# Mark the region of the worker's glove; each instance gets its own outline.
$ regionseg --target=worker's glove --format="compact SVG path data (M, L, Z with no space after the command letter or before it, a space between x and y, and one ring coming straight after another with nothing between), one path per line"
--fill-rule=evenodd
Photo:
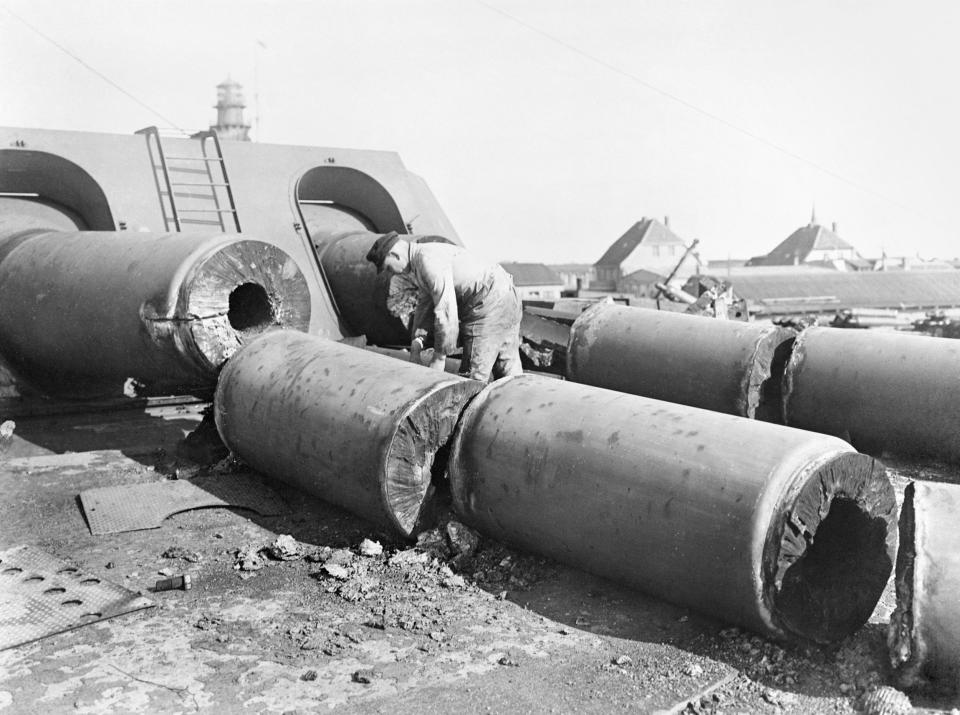
M429 363L429 368L437 370L445 371L446 363L446 355L435 351L433 356Z
M417 337L410 343L410 362L421 363L421 353L424 346L423 338Z

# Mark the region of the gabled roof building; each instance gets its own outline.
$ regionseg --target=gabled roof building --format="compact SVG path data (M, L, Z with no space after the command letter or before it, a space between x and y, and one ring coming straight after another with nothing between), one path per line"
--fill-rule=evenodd
M853 246L838 235L836 222L829 229L817 223L814 214L809 224L796 230L766 255L754 257L747 262L747 266L815 265L840 270L870 270L872 266L871 262L864 259Z
M645 217L632 226L612 244L595 264L596 280L592 288L603 290L621 290L620 285L621 280L639 271L664 277L672 271L686 250L686 243L670 229L668 218L662 223L654 219ZM690 261L681 272L684 278L695 270L695 261Z

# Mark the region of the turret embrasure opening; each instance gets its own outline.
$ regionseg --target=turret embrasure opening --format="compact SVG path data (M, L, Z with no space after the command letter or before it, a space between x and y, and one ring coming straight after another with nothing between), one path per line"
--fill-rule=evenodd
M821 643L840 640L853 632L867 621L877 604L892 571L896 540L896 498L882 464L865 455L849 453L838 456L812 474L771 531L764 560L764 596L776 625L787 633Z
M273 324L276 320L274 307L264 287L256 283L248 282L240 285L233 289L229 295L228 304L228 321L233 329L242 332L253 330L259 331Z

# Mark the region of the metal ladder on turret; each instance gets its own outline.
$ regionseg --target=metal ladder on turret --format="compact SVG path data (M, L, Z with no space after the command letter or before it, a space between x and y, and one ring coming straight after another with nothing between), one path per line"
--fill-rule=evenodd
M218 227L221 232L228 233L228 227L234 228L237 233L241 232L239 219L218 136L212 131L202 131L190 136L198 141L199 151L196 156L166 156L157 127L151 126L135 132L145 136L152 165L166 231L182 232L185 225ZM208 148L212 139L213 154Z

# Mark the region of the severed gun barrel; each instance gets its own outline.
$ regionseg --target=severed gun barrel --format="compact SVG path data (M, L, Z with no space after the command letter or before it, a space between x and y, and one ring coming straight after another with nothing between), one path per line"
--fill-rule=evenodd
M960 340L882 331L810 327L797 338L784 375L783 410L785 423L795 427L844 437L862 451L877 454L887 451L908 456L934 457L955 462L960 461Z
M769 324L732 321L624 306L601 302L584 311L572 325L567 353L567 377L572 381L740 416L781 422L780 385L783 369L796 333L790 329Z
M124 383L131 377L150 394L213 390L221 364L248 338L270 327L285 326L306 330L310 321L310 289L298 265L286 252L267 242L221 234L214 235L32 230L0 239L0 353L18 377L50 394L62 396L121 395Z
M264 334L236 352L221 373L215 397L215 420L224 443L247 463L263 473L387 527L406 537L413 536L432 516L435 489L433 468L437 452L446 445L466 402L482 388L482 383L303 333L283 330Z
M960 533L957 528L957 515L960 510L960 486L951 484L912 482L906 488L900 518L900 544L896 566L897 607L891 618L888 639L892 664L901 687L955 695L960 692Z
M891 574L896 543L896 500L883 465L837 438L588 386L525 375L490 383L467 407L452 441L448 470L455 510L465 522L490 536L766 634L828 642L846 636L867 621Z

